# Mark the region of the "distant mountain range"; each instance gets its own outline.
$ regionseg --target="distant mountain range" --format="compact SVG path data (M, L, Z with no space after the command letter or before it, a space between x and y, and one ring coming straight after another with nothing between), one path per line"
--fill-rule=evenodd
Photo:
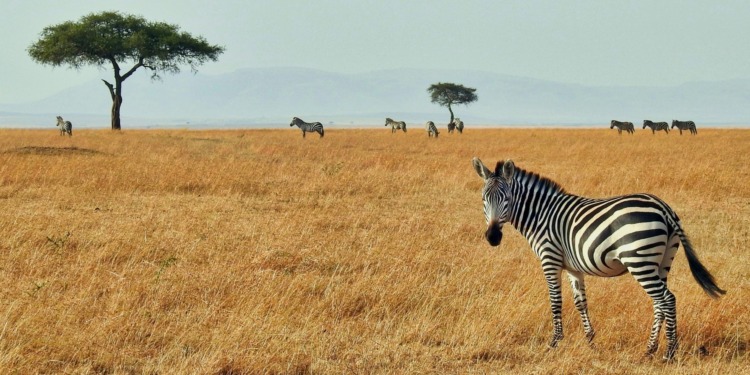
M288 124L292 117L338 125L380 125L388 117L421 124L430 119L441 125L449 120L448 110L431 103L426 89L432 83L453 82L476 88L479 100L468 106L456 106L453 111L468 124L539 125L608 125L610 120L615 119L641 124L644 118L656 121L692 120L700 125L750 125L750 78L715 82L696 82L670 87L595 87L516 77L479 71L456 70L399 69L356 74L342 74L302 68L261 68L238 70L228 74L212 75L183 73L175 76L165 76L162 81L151 81L147 72L138 72L124 83L123 128L157 126L189 127L194 126L245 127ZM59 114L81 127L108 127L111 102L108 91L100 80L93 80L37 101L19 104L0 104L0 126L47 127L55 125L54 117Z

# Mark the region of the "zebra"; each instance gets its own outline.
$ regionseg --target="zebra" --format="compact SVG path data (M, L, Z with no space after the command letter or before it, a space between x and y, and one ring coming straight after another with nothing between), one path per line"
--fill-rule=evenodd
M439 132L433 121L427 121L425 125L426 129L428 133L428 137L433 137L437 138L439 134Z
M448 130L448 133L451 134L453 133L456 127L456 124L452 121L450 122L449 122L447 126Z
M664 358L671 361L677 348L675 296L667 289L667 276L681 241L691 272L698 283L709 296L716 298L725 293L697 257L677 215L668 205L656 196L648 194L635 194L603 199L588 198L567 193L561 186L549 179L516 166L511 160L497 162L493 173L476 157L471 162L477 173L484 181L482 195L487 229L484 235L491 246L497 246L501 243L503 225L508 221L526 237L532 249L540 260L547 283L552 315L553 333L549 346L554 348L563 337L562 315L561 272L565 270L572 286L575 305L581 317L585 334L589 342L593 340L595 332L589 319L584 281L584 275L612 277L630 272L653 300L654 310L653 321L646 354L650 356L657 351L659 332L666 319L667 347Z
M459 134L462 134L463 128L464 130L464 125L463 121L460 120L460 118L455 118L453 122Z
M624 129L627 133L633 134L634 132L634 126L632 122L623 122L615 120L612 120L611 123L610 130L617 126L618 132L618 134L622 135L621 134Z
M695 123L692 121L685 121L673 120L672 123L672 129L676 127L679 129L681 136L683 130L689 130L691 134L696 135L697 135L697 129Z
M389 124L392 128L392 133L395 133L398 129L403 130L403 132L407 132L406 123L403 121L396 121L390 118L386 118L385 121L385 126L389 126Z
M297 125L302 131L303 137L304 139L307 132L316 132L319 134L319 138L322 138L324 135L324 129L322 123L318 122L310 123L305 122L301 119L295 116L290 123L290 127Z
M647 127L651 128L653 135L657 131L664 130L668 135L669 131L669 128L667 122L656 122L656 123L650 120L644 120L643 125L643 130Z
M69 136L72 136L72 124L70 121L66 121L60 116L56 116L57 122L56 127L57 125L60 129L60 135L63 136L66 134Z

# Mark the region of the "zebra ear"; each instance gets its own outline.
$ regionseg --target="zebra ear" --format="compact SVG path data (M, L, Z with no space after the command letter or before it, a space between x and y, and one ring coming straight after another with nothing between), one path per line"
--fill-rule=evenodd
M489 169L485 166L479 158L475 157L472 159L472 163L477 174L485 180L486 180L490 177L491 173Z
M502 171L502 175L504 179L508 182L512 180L515 170L515 166L513 161L509 159L503 164Z

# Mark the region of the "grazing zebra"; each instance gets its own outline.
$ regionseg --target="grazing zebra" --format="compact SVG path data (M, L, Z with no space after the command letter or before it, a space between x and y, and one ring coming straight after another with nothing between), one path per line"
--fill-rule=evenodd
M673 120L672 123L672 128L678 127L681 136L683 130L689 130L691 134L696 135L697 133L697 129L695 123L692 121L685 121Z
M451 134L453 133L456 127L456 126L455 122L451 121L452 122L449 122L447 126L448 130L448 133Z
M455 118L453 122L459 134L462 134L462 132L464 128L464 123L459 118Z
M324 130L323 126L320 122L308 123L297 117L294 117L290 123L290 127L297 125L302 131L303 137L304 139L307 132L318 132L321 139L324 135Z
M652 355L657 350L659 333L665 319L667 344L665 359L672 359L677 348L675 296L667 289L667 276L680 242L682 242L690 269L695 279L709 296L716 298L725 293L717 285L709 271L701 264L674 211L660 199L650 194L636 194L604 199L587 198L566 193L558 184L549 179L517 167L511 160L497 162L494 172L489 170L477 157L471 161L478 175L484 179L482 195L487 226L485 236L490 245L497 246L501 243L503 225L508 221L526 237L532 249L540 260L547 283L552 314L553 334L549 346L554 348L563 337L562 315L561 274L565 269L572 286L575 305L581 317L586 337L590 343L595 334L588 315L584 279L584 275L611 277L630 272L653 300L654 316L646 355Z
M69 136L72 136L72 123L69 121L65 121L61 116L57 116L57 122L56 127L57 125L60 129L60 135L62 136L66 134Z
M617 126L618 132L619 135L624 130L628 133L633 134L634 132L634 126L632 122L623 122L615 120L612 120L611 123L610 130Z
M390 118L386 118L385 122L385 126L389 126L389 124L392 128L392 133L395 133L398 129L403 130L403 132L407 132L406 123L403 121L396 121Z
M644 120L643 125L643 130L647 127L651 128L653 135L657 131L664 130L668 135L669 131L668 122L654 122L650 120Z
M437 138L439 134L439 132L433 121L427 121L425 125L426 129L428 133L428 137L433 137Z

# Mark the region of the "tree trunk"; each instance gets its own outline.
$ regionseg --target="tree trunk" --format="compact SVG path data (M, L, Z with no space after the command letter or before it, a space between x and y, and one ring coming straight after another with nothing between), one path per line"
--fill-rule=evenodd
M451 107L450 103L448 104L448 108L450 112L451 117L450 120L449 124L450 123L453 123L454 119L454 114Z
M122 96L121 91L122 79L116 75L115 78L115 86L103 79L102 80L109 90L112 99L111 116L111 129L117 131L121 130L120 110L122 103Z

